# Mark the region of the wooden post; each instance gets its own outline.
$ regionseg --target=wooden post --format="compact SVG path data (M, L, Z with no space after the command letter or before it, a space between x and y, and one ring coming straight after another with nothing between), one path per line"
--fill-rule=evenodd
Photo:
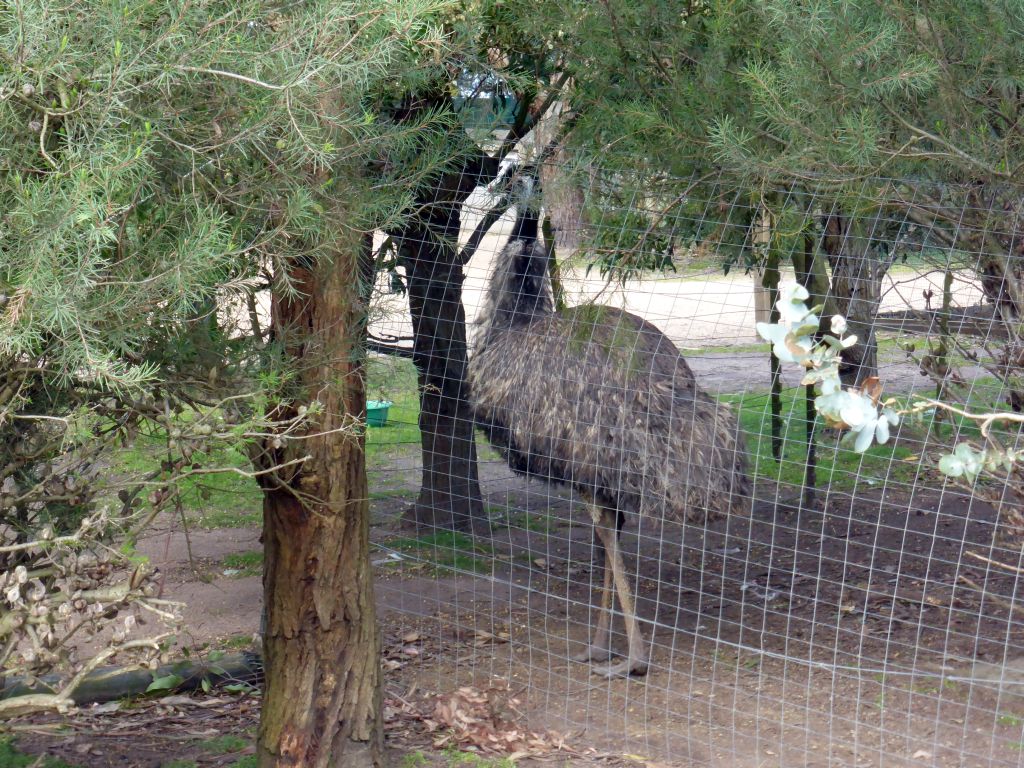
M771 240L772 220L770 212L762 207L757 211L753 225L752 242L755 252L760 252L761 256L758 260L758 264L754 272L754 316L755 324L761 322L768 323L772 322L771 315L776 298L772 292L769 275L771 254L770 244ZM777 290L777 280L775 284Z
M761 206L756 215L752 237L753 247L759 251L758 267L755 273L754 293L755 305L755 322L777 323L780 317L779 313L775 305L778 299L780 276L778 249L771 247L772 216L768 210ZM771 450L775 461L781 461L783 450L781 404L781 364L773 350L770 350L770 376Z

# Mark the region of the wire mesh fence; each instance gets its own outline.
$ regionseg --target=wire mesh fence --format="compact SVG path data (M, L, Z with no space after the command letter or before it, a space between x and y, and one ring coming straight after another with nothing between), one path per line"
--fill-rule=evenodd
M859 452L815 412L813 387L802 384L803 369L774 358L755 325L778 321L776 303L792 283L804 286L823 317L841 313L859 338L839 367L846 387L867 387L876 377L897 408L935 398L971 412L1019 412L1024 403L1020 192L902 180L812 180L785 188L765 188L723 178L631 177L581 164L549 162L540 169L523 163L463 205L460 247L448 265L432 266L437 282L465 269L461 297L468 337L468 367L436 339L462 322L455 306L418 328L409 313L412 261L425 258L421 243L376 241L381 265L370 326L369 396L389 405L386 426L370 429L368 462L377 523L374 537L391 691L505 691L509 721L603 755L670 765L1019 765L1024 747L1024 638L1017 592L1022 571L1020 465L950 478L937 463L960 442L1024 450L1019 422L995 422L985 436L975 421L940 408L920 407L897 427L890 442ZM422 439L420 424L446 427L469 411L439 391L442 419L423 422L419 395L436 384L423 368L470 383L467 396L477 423L477 461L437 460L452 440ZM437 467L464 475L468 524L455 531L423 513L423 484L436 482ZM602 607L615 594L609 638ZM401 515L419 518L419 529L398 529ZM423 447L432 452L433 474L423 471Z

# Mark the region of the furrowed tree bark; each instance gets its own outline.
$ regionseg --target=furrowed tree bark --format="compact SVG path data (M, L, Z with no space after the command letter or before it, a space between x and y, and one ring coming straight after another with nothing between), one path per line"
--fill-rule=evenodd
M466 383L467 345L464 309L461 302L464 262L457 248L462 206L476 187L496 179L500 160L532 128L553 104L554 96L564 85L564 77L549 96L541 101L521 94L513 123L495 157L474 144L462 127L455 125L450 135L450 157L464 157L461 166L441 173L435 182L418 194L413 207L415 215L404 229L390 233L400 244L400 257L406 270L409 300L415 339L413 353L420 386L420 425L423 472L420 495L405 517L420 529L477 529L485 533L488 528L479 485L474 430ZM398 124L426 111L454 111L450 92L411 94L393 114Z
M583 219L584 201L584 191L575 185L571 185L559 178L560 171L569 164L570 156L564 144L559 144L553 152L553 162L541 165L540 180L545 190L544 204L550 220L551 237L547 240L559 249L574 250L579 244L581 230L585 224ZM549 237L545 231L545 238Z
M459 221L458 209L453 206L432 228L411 228L403 234L403 262L407 272L409 302L414 334L413 359L417 369L420 392L419 426L421 435L422 477L420 492L410 514L419 530L466 530L485 523L482 496L480 491L473 419L466 380L468 360L465 310L462 303L463 267L455 246Z
M878 375L877 341L875 333L875 322L881 299L881 282L891 262L871 246L869 223L834 212L826 220L822 244L831 268L831 297L834 301L836 311L846 317L849 333L857 336L858 343L842 352L839 370L842 383L847 386L858 385L869 377Z
M365 404L362 342L366 313L360 282L366 278L360 262L369 255L365 243L355 238L339 248L332 264L293 265L289 273L298 295L274 294L272 305L274 337L296 372L296 392L276 410L278 419L295 416L299 406L317 401L322 405L300 440L268 441L265 460L279 465L308 455L308 460L264 477L264 583L267 617L263 646L266 676L258 743L260 768L283 766L380 766L382 744L379 651L369 556L369 511L362 422Z

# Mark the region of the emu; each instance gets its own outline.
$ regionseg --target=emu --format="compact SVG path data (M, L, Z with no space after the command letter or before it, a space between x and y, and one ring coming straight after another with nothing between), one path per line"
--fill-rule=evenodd
M607 678L647 673L650 651L637 622L634 600L618 545L625 512L692 523L731 513L745 514L750 506L744 442L731 411L698 387L692 371L674 344L650 322L616 308L589 303L560 311L554 309L546 249L537 240L537 218L521 209L508 244L498 256L484 297L475 349L469 364L468 378L475 421L515 473L570 486L589 503L596 543L605 563L599 618L588 648L573 658L578 661L606 662L611 660L612 590L618 595L627 635L628 658L593 670Z

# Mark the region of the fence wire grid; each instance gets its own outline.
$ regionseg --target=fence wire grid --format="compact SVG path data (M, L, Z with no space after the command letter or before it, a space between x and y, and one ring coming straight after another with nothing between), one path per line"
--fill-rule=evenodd
M539 172L514 164L492 187L477 189L460 210L463 248L489 214L494 220L465 265L461 299L466 318L470 375L502 313L487 305L490 282L518 252L507 244L537 224L541 269L514 269L509 284L530 294L507 306L505 373L475 383L470 402L485 390L524 431L512 453L539 478L517 474L479 430L476 434L483 526L403 529L396 522L421 495L420 381L413 364L406 260L379 272L370 325L369 398L390 403L386 426L370 427L368 461L374 512L374 552L389 692L505 691L516 700L508 719L538 734L555 732L582 755L682 766L1011 766L1024 761L1024 625L1021 620L1020 469L957 482L936 471L937 460L961 441L982 441L976 423L932 409L903 421L889 442L857 454L812 413L799 366L774 363L754 324L770 321L779 286L800 282L830 311L845 314L861 341L842 374L851 386L875 374L899 405L933 397L976 411L1019 412L1022 402L1020 192L877 178L848 185L817 183L745 193L723 179L651 179L630 183L613 173L549 162ZM622 598L615 600L610 659L576 660L599 631L604 562L591 511L594 496L627 512L619 544L644 646L651 646L646 673L603 678L610 664L631 660ZM749 486L722 492L709 434L690 428L699 411L726 432L733 417L743 437ZM687 521L681 479L705 484L705 496L743 495L750 512ZM1024 448L1019 422L994 427L993 438L1012 451ZM682 354L706 400L682 393L682 370L664 336ZM553 286L555 307L533 301L537 286ZM673 374L645 361L652 343ZM543 475L576 478L577 484L545 482ZM575 316L569 332L550 318ZM637 370L609 377L607 365ZM643 394L668 386L667 400ZM652 439L655 428L668 428L670 438ZM644 413L651 404L679 413ZM563 398L537 397L561 387ZM421 339L420 355L437 354Z

